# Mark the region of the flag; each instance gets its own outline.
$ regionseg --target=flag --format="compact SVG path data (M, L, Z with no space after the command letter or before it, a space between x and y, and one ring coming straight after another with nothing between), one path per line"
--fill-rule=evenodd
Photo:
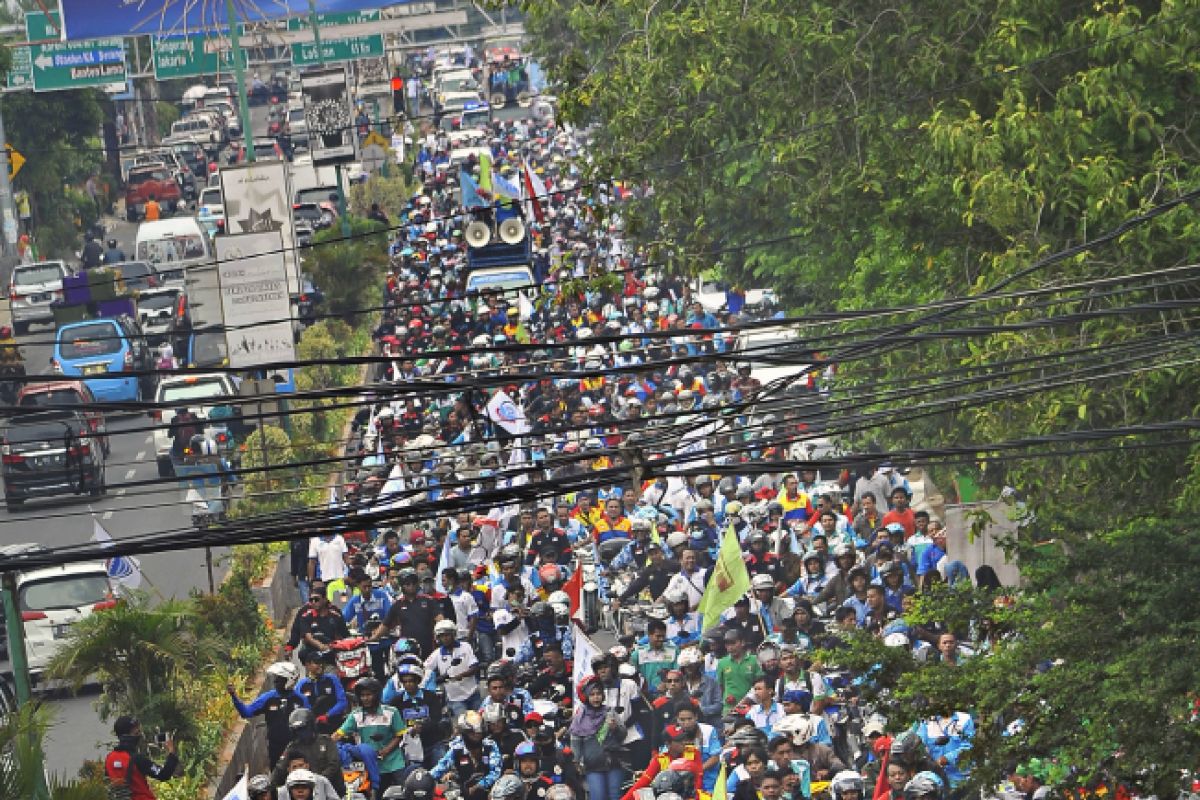
M451 536L448 532L443 541L443 544L435 576L435 584L436 590L440 593L445 593L445 588L442 579L443 570L447 569L450 565L450 556Z
M711 793L710 800L727 800L727 780L726 769L727 771L726 761L722 760L715 784Z
M577 564L571 576L562 586L562 591L566 593L570 599L570 614L573 619L581 606L582 578L582 570L581 566Z
M466 169L460 166L459 184L460 186L460 203L463 208L467 210L486 207L488 203L479 193L479 186L466 170Z
M499 425L512 435L523 435L531 432L531 426L521 407L514 402L507 392L500 390L489 400L486 406L486 413L491 420Z
M128 589L136 589L140 587L143 577L139 562L135 557L116 556L106 560L105 564L109 579ZM115 544L111 536L98 519L93 518L94 531L90 541L100 543L102 547L111 547Z
M495 191L493 187L492 159L490 153L481 153L479 159L480 179L475 193L484 200L483 206L491 203L495 198Z
M392 469L387 480L377 496L375 505L371 510L375 512L383 512L408 506L409 498L403 496L407 489L406 481L403 475L403 467L397 463Z
M574 630L572 687L575 691L583 679L592 674L591 662L594 657L602 653L601 649L586 635L579 623L575 623Z
M513 183L503 176L494 174L492 180L496 197L515 201L521 199L521 190L519 186Z
M716 562L708 578L698 609L702 617L702 627L705 632L719 623L722 612L728 609L750 589L751 583L737 535L722 534L721 542Z
M545 216L541 201L546 193L544 185L531 170L527 163L523 163L521 173L524 190L524 195L533 218L539 223L544 222Z
M243 772L241 777L225 796L223 800L249 800L248 779L248 770Z

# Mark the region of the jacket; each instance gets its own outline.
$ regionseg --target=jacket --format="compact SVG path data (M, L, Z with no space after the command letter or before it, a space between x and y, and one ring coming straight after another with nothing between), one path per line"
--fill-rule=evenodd
M170 753L162 765L156 765L146 755L135 752L139 738L122 737L117 747L106 756L104 768L108 781L113 785L129 784L132 800L155 800L155 796L148 783L148 776L160 781L168 780L173 777L178 764L178 758L174 753Z
M336 796L340 797L346 793L338 747L328 735L320 734L306 742L299 739L293 740L288 746L287 751L297 751L303 753L312 772L327 779L336 791ZM271 776L272 783L277 786L283 786L287 776L288 755L286 751L273 769Z
M605 771L620 766L620 754L626 734L626 729L611 713L607 722L608 730L602 742L598 736L584 737L572 735L570 739L571 747L581 771L585 773Z

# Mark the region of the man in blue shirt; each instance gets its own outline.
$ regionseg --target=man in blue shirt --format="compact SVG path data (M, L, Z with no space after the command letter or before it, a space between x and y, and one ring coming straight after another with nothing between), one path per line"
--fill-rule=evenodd
M349 573L347 580L348 584L357 590L342 610L343 617L349 626L356 628L359 634L369 639L368 648L371 653L372 669L376 677L381 680L386 679L387 650L389 643L387 636L387 628L383 623L392 605L391 597L384 589L375 587L371 578L362 569L356 568Z

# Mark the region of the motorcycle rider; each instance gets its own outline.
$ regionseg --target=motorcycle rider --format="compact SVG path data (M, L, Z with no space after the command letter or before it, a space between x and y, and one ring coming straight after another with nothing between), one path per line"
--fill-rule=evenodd
M530 606L526 622L532 634L519 651L515 659L518 664L532 662L536 663L541 659L546 643L557 642L568 661L573 656L573 634L569 621L563 624L558 623L554 607L549 603L539 601Z
M396 666L396 673L384 688L383 702L398 709L405 722L420 739L424 757L423 761L426 765L436 763L445 752L446 714L446 700L443 690L426 688L422 686L426 673L419 663L401 663Z
M473 649L467 642L459 641L457 624L451 620L444 619L435 624L434 632L438 647L425 660L424 667L427 675L432 675L445 690L451 714L475 709L480 703L478 679L479 664Z
M296 684L296 692L305 698L308 708L312 710L317 728L324 733L330 733L340 725L349 707L348 701L341 681L336 675L327 671L328 662L324 653L315 649L303 650L300 659L306 673Z
M289 772L284 786L279 791L277 800L337 800L338 796L325 778L316 774L302 766L298 766ZM300 757L293 763L302 764L304 758Z
M514 729L509 727L502 707L498 705L493 705L480 712L485 726L485 732L488 737L497 744L501 751L504 771L510 771L514 768L513 755L516 745L527 740L520 728Z
M372 785L378 796L384 789L401 781L405 764L405 756L401 744L406 728L399 711L393 707L380 703L382 685L371 676L358 680L353 689L360 706L352 711L332 737L335 743L354 736L358 744L347 746L348 752L362 759Z
M294 710L307 708L306 699L293 688L299 672L294 663L279 661L268 667L267 674L273 678L273 688L262 693L248 705L243 703L238 696L236 687L231 681L226 688L237 712L243 720L262 714L267 727L268 751L269 763L276 763L284 753L290 741L289 718Z
M103 255L103 263L107 265L124 262L126 260L126 256L115 238L110 238L107 242L107 249Z
M493 707L499 707L507 725L511 730L521 730L525 716L533 711L534 707L530 692L523 688L514 686L514 677L511 664L507 662L498 662L489 666L485 674L487 685L487 694L479 708L482 713Z
M290 765L298 756L305 759L307 768L327 778L339 796L346 794L338 748L329 735L317 732L313 712L307 708L299 708L292 712L288 721L291 738L286 751L276 764L272 772L271 779L276 786L283 786L291 769Z
M447 752L431 771L433 778L440 780L451 771L455 772L466 800L485 800L491 788L501 776L502 756L499 748L494 741L485 738L482 716L476 711L467 711L460 715L456 723L458 734L449 744Z

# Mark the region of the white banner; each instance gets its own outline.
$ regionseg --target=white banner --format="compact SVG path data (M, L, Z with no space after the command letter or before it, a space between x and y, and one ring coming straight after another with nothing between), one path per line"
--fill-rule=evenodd
M574 640L572 685L572 693L576 692L581 681L586 677L592 674L591 662L594 656L599 655L603 652L586 634L578 622L574 621ZM577 697L574 702L578 702Z
M523 410L504 390L496 392L487 404L486 411L489 418L502 427L509 433L515 435L523 435L529 433L531 428Z
M288 291L290 295L298 295L301 291L296 257L290 174L286 162L272 160L224 167L219 171L226 222L226 232L230 235L278 231L282 237L283 257L287 266ZM224 236L218 236L214 238L218 243Z
M215 246L229 366L236 369L262 368L268 365L295 361L295 349L281 232L275 231L216 237Z

